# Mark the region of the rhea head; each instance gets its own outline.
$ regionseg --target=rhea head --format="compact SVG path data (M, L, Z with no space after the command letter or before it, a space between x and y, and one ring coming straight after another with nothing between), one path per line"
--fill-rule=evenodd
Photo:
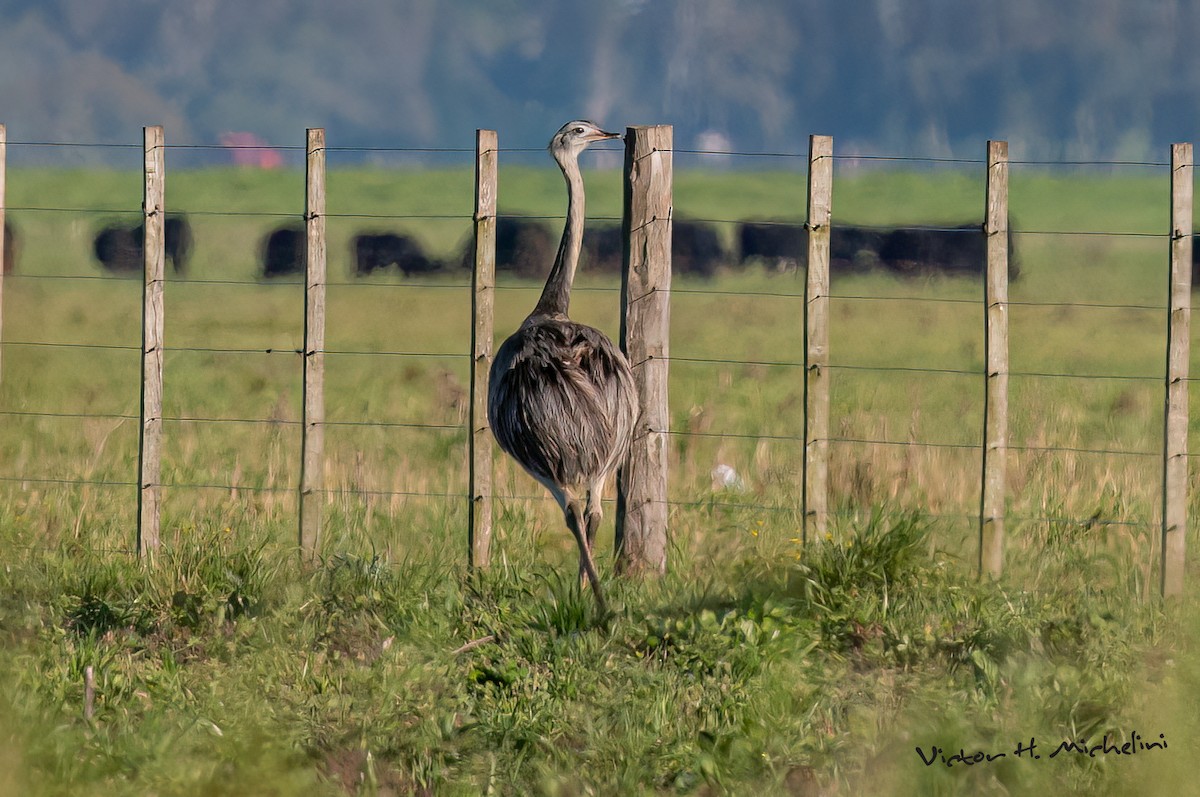
M569 156L574 160L590 144L596 141L622 138L620 133L606 132L590 121L582 120L573 120L562 126L551 140L548 149L560 166L564 165L564 158Z

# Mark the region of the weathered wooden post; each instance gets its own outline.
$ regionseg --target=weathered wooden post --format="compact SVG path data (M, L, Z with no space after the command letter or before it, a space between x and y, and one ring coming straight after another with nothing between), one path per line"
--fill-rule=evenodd
M306 231L305 288L305 315L303 361L303 388L300 489L299 498L299 546L303 560L310 561L317 555L320 536L324 485L324 362L326 295L326 263L325 176L326 154L324 129L307 129L306 152L306 201L304 214Z
M668 516L667 489L669 413L668 402L669 331L671 264L673 154L672 126L629 126L626 133L623 226L623 260L620 345L633 370L640 404L640 415L629 457L619 471L615 542L618 573L665 572Z
M84 701L83 714L85 721L90 723L94 717L95 695L95 685L94 668L91 664L84 668Z
M829 278L831 209L833 177L833 140L831 136L812 135L809 144L807 207L807 258L805 300L804 436L805 452L802 467L801 499L803 522L801 540L806 544L813 533L824 538L828 528L828 457L830 377L828 369L829 347Z
M472 368L470 380L471 402L469 416L469 501L468 514L469 562L472 567L485 567L489 564L492 532L492 444L487 418L487 400L489 373L493 357L498 153L497 131L480 129L476 133L474 236L474 267L472 277Z
M998 579L1003 570L1008 436L1008 385L1009 363L1008 308L1008 144L1004 141L988 141L987 146L987 173L984 228L987 256L984 298L985 304L985 360L986 364L980 517L979 574Z
M164 285L165 240L164 233L165 198L165 147L163 126L144 127L144 153L143 249L144 259L142 355L139 454L139 471L137 513L137 549L139 556L152 555L160 547L160 521L164 316Z
M7 143L6 128L5 124L0 124L0 340L3 340L3 308L4 286L4 266L6 247L13 246L12 242L7 241L5 228L6 216L6 161ZM2 370L0 370L0 381L2 381Z
M1165 597L1177 597L1183 594L1187 519L1188 463L1187 459L1188 399L1191 281L1193 238L1193 145L1189 143L1171 145L1171 195L1169 293L1163 461L1162 556L1161 594Z

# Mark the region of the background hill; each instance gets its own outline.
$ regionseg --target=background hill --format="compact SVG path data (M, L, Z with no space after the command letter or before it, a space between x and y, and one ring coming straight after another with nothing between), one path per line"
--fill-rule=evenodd
M990 4L936 0L760 0L752 4L723 0L624 0L590 5L562 0L359 0L355 2L194 0L187 3L119 2L115 0L0 0L0 116L14 141L53 140L136 142L142 124L165 123L171 143L215 143L222 131L247 130L278 144L296 142L305 126L326 126L337 144L348 146L469 146L475 127L496 127L507 146L539 146L566 117L589 115L609 125L672 123L679 147L798 151L812 131L837 135L841 151L977 155L986 137L1009 138L1016 157L1161 158L1166 143L1197 138L1195 108L1200 106L1200 58L1192 41L1200 25L1200 6L1181 0L1062 0L1013 0ZM103 150L69 156L102 159ZM26 149L13 158L47 157Z

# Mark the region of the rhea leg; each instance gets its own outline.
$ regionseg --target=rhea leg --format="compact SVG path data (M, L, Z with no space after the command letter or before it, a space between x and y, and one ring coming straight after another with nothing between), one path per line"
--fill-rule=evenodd
M580 560L581 586L585 583L590 583L601 615L608 615L607 606L599 580L592 553L591 539L594 535L594 529L590 528L591 522L590 516L586 518L583 503L577 499L568 503L565 514L568 527L574 536L580 549Z
M601 504L601 498L602 482L595 484L588 492L586 507L584 511L584 525L589 551L595 552L595 539L603 514ZM586 583L588 577L581 563L580 574L581 584Z

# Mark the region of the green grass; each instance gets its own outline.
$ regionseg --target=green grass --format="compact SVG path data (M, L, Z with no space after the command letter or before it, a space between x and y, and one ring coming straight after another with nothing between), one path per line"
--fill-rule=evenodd
M1024 737L1087 739L1134 728L1184 745L1195 723L1195 668L1166 660L1175 621L1119 592L1061 587L1036 593L978 584L930 547L930 525L909 514L878 514L801 559L792 545L760 545L733 559L680 558L662 583L614 582L617 615L602 627L565 569L540 562L529 539L512 539L506 565L472 577L463 573L449 544L418 561L387 561L378 555L334 555L313 571L299 571L292 558L217 531L169 554L148 570L125 559L36 554L3 573L0 709L11 719L4 734L8 793L436 794L729 793L805 794L809 783L889 793L1038 793L1053 788L1119 794L1149 771L1157 783L1182 776L1182 763L1164 752L1151 767L1078 757L1044 764L1009 759L990 767L924 767L915 756L915 745L1000 752ZM83 669L95 668L95 714L84 720ZM1046 568L1066 576L1068 562L1055 557ZM1186 702L1155 705L1172 689ZM1102 567L1069 570L1076 579Z
M191 210L197 243L193 282L167 281L163 553L151 568L133 562L141 287L137 280L45 279L100 275L89 254L95 226L140 203L139 176L128 172L9 171L9 205L77 210L10 212L22 235L21 275L5 281L1 411L63 415L3 415L0 435L0 794L598 794L1030 793L1182 793L1188 740L1197 736L1194 606L1156 603L1165 310L1024 304L1162 305L1166 282L1164 238L1043 235L1035 231L1165 230L1166 175L1047 174L1014 168L1011 202L1023 272L1011 289L1012 358L1010 492L1005 580L996 585L974 582L983 357L981 287L975 280L835 275L832 309L832 486L836 528L802 552L798 542L803 387L799 368L741 363L802 360L802 279L751 268L707 282L677 278L672 303L673 356L671 373L671 429L671 449L671 570L661 582L612 582L616 616L604 627L573 583L573 543L545 492L504 458L497 458L495 568L472 577L465 572L465 439L469 290L466 274L350 280L347 240L363 227L406 229L449 257L470 227L469 170L330 171L328 350L326 373L326 505L321 564L302 570L294 553L303 288L255 283L256 246L265 230L302 208L301 176L221 170L169 174L168 206ZM834 218L859 223L957 223L978 216L983 186L972 172L845 171L835 183ZM801 218L804 176L785 173L707 173L676 169L675 207L682 218ZM1032 735L1040 745L1134 730L1171 748L1129 758L1002 759L972 767L924 766L914 748L1001 752ZM561 179L552 171L502 164L501 209L540 216L561 213ZM572 314L615 335L619 314L614 282L581 274ZM495 326L502 337L518 325L540 286L502 279ZM620 215L620 173L588 172L590 214ZM735 466L746 489L713 491L710 472L718 462ZM83 670L96 671L95 716L83 719ZM601 573L611 575L611 521L602 532ZM126 348L24 346L17 343L101 344ZM940 368L939 374L868 368Z

